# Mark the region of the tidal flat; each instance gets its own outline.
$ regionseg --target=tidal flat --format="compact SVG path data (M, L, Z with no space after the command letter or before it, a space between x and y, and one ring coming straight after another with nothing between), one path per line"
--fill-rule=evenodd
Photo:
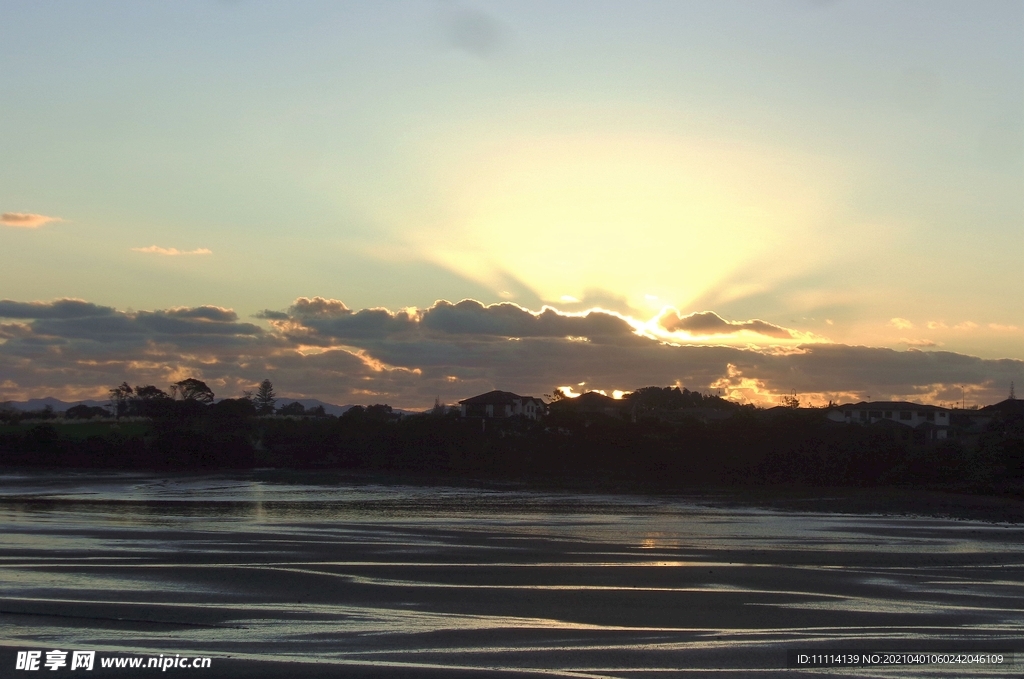
M802 508L762 506L748 498L696 494L667 497L425 485L292 473L179 474L17 471L0 474L0 661L12 668L17 650L96 650L99 655L208 655L214 664L202 676L551 676L584 677L697 676L1018 676L1023 657L1006 666L786 669L786 649L954 650L1019 648L1024 622L1024 525L913 515L829 512L827 496Z

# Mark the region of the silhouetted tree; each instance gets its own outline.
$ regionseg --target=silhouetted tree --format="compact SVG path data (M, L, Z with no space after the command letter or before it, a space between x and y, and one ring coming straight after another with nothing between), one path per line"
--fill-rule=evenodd
M188 378L171 385L171 392L182 400L189 401L194 401L202 403L211 403L214 399L214 392L203 382L194 378Z
M94 417L108 417L112 414L105 409L100 407L89 406L84 404L71 407L65 413L65 419L90 419Z
M282 407L277 412L282 415L299 416L305 415L305 408L300 402L293 402Z
M253 400L257 413L261 415L266 415L273 414L276 400L273 385L269 379L265 379L260 384Z
M135 386L135 397L142 400L163 399L171 398L168 394L162 390L152 385L147 385L143 386Z
M166 414L169 408L172 407L173 401L166 392L152 385L135 386L135 396L130 402L130 413L145 417L159 417Z
M435 416L443 416L447 411L447 407L440 401L439 396L436 396L434 405L430 412Z
M129 399L133 393L132 389L125 381L121 385L109 390L110 397L109 398L112 410L117 418L127 414Z
M374 404L369 406L365 410L365 415L368 419L382 421L389 421L397 418L398 416L392 413L392 409L388 404Z
M253 404L250 400L243 398L236 399L224 399L210 406L208 412L215 420L219 420L223 424L224 421L240 421L257 414Z
M355 405L347 409L342 415L342 417L351 420L357 420L363 418L365 415L365 408L359 405Z
M562 400L568 399L569 397L565 391L561 388L555 388L551 395L545 394L551 402L556 402Z

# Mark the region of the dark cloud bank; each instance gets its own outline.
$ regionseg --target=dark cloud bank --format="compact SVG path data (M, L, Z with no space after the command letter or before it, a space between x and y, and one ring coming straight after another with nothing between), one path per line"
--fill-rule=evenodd
M989 360L954 353L820 344L758 350L709 344L677 346L636 334L628 320L607 311L570 314L550 308L534 313L513 304L483 305L469 299L456 304L440 301L426 310L350 309L338 300L300 298L286 311L267 310L256 315L271 327L241 320L234 311L213 306L126 312L77 300L30 303L0 300L0 400L52 395L75 399L96 396L119 382L163 385L192 375L206 380L220 396L236 396L269 375L282 394L313 397L336 403L387 402L400 407L427 407L438 396L447 403L495 388L540 396L558 386L586 383L586 388L610 390L674 384L702 390L722 389L735 396L765 401L793 391L844 400L872 397L951 401L960 397L960 385L966 385L976 401L991 402L1004 398L1011 380L1024 385L1024 360ZM684 316L669 314L658 320L665 329L715 337L746 330L763 336L766 344L793 336L789 330L763 321L727 321L708 311Z

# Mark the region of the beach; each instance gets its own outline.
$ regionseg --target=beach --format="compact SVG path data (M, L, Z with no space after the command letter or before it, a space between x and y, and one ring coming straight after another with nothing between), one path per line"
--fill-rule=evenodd
M1016 676L1021 665L887 667L815 670L787 668L787 649L929 650L1016 649L1024 620L1024 528L1020 524L943 517L826 512L827 497L808 504L809 509L754 506L719 496L656 497L500 488L421 486L363 480L252 473L162 476L153 474L12 472L0 475L0 635L4 666L13 667L17 650L95 650L98 657L124 655L210 657L205 676L666 676L835 676ZM126 676L127 670L95 668L93 673Z

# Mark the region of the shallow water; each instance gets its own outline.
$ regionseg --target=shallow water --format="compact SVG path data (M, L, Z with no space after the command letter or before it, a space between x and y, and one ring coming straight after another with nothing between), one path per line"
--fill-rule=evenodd
M188 475L0 474L0 641L13 659L13 649L72 648L114 653L205 655L270 676L286 662L293 677L318 670L449 673L462 667L475 673L621 677L649 674L755 676L784 671L787 648L909 649L1016 648L1024 625L1024 528L944 519L798 513L722 506L702 497L663 498L384 484L299 474ZM1010 667L858 669L855 676L980 676L1020 674L1020 664Z

